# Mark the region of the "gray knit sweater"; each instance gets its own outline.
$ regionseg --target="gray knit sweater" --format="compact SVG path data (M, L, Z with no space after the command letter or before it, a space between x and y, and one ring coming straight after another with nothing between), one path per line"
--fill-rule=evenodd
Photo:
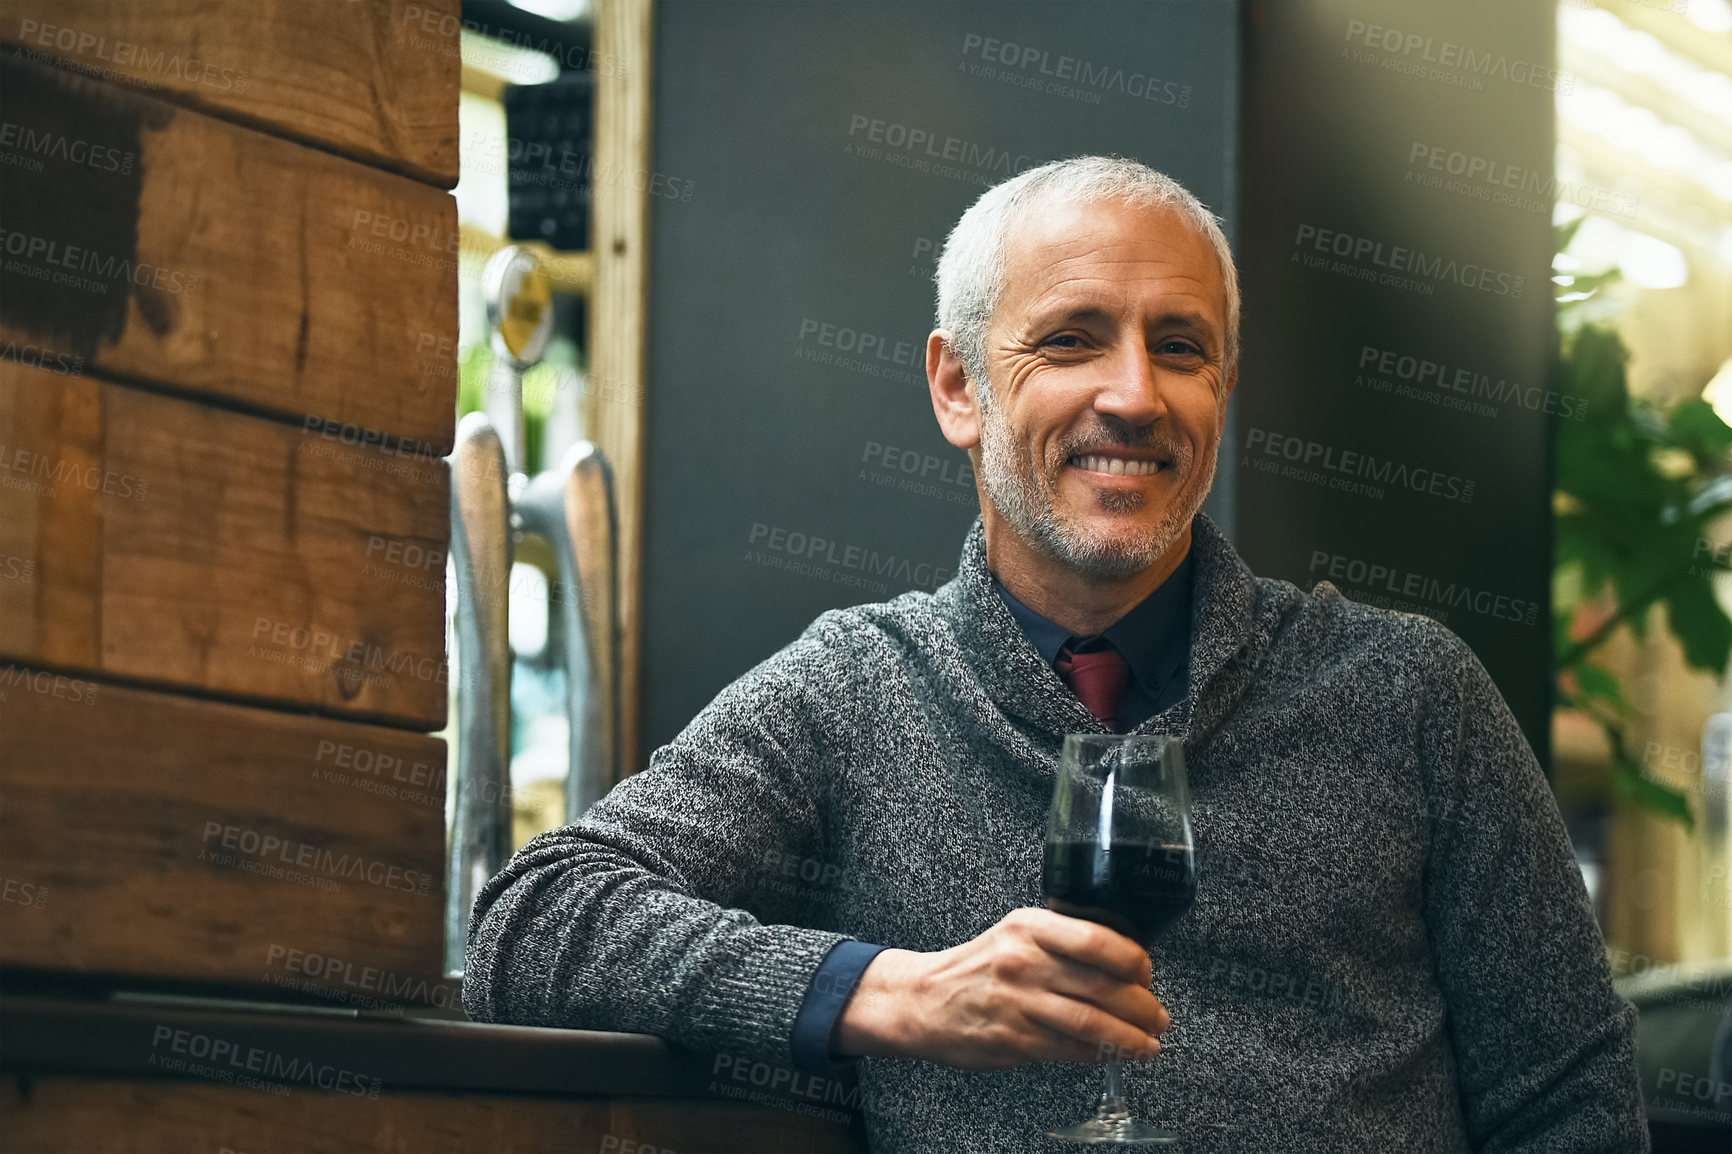
M1466 644L1432 620L1358 605L1324 582L1310 592L1252 575L1213 524L1198 516L1189 697L1137 729L1184 737L1201 855L1196 903L1154 950L1154 989L1173 1016L1158 1060L1126 1065L1127 1093L1140 1116L1183 1132L1185 1151L1645 1151L1647 1140L1633 1051L1635 1011L1614 993L1600 937L1550 789L1504 701ZM618 786L579 823L534 838L476 901L462 996L476 1020L656 1033L676 1044L787 1066L792 1025L814 972L833 943L846 937L925 952L976 937L1013 908L1040 905L1041 841L1062 734L1105 730L1040 658L993 589L977 519L953 580L938 590L823 614L798 639L729 686L638 774ZM976 1074L914 1060L862 1059L859 1100L875 1152L1049 1151L1043 1128L1084 1117L1101 1088L1100 1067L1056 1062Z

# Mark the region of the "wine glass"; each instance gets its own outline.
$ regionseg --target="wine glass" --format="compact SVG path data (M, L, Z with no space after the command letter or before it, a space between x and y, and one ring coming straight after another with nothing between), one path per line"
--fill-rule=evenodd
M1197 881L1181 742L1166 735L1072 734L1065 737L1049 818L1043 869L1043 892L1049 909L1103 924L1149 948L1193 902ZM1175 1142L1179 1134L1135 1120L1124 1100L1119 1060L1107 1062L1106 1086L1092 1119L1048 1132L1051 1138L1085 1144L1152 1145Z

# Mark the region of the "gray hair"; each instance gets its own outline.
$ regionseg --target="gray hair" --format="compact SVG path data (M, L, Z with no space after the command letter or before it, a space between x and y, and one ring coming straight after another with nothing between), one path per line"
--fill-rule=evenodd
M986 373L987 328L1004 290L1006 255L1011 228L1024 212L1051 198L1074 203L1117 201L1132 207L1173 209L1210 241L1218 259L1224 287L1226 322L1224 372L1230 375L1239 354L1240 293L1233 257L1218 219L1190 192L1172 178L1134 160L1116 157L1084 156L1048 163L1021 173L987 190L967 209L948 236L937 266L937 327L951 331L954 351L989 405L991 401Z

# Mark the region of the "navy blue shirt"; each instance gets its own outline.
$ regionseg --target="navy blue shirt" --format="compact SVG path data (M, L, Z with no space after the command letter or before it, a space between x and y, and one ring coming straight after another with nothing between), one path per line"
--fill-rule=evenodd
M1098 647L1097 640L1109 641L1125 659L1130 672L1119 706L1114 728L1123 733L1185 698L1189 650L1193 562L1190 553L1162 585L1102 633L1080 638L1026 606L994 578L996 590L1047 664L1053 664L1063 644L1075 638L1074 650L1085 651Z
M1174 573L1151 594L1099 635L1078 637L1024 605L994 577L995 589L1043 659L1051 664L1067 641L1075 639L1074 651L1098 648L1101 640L1111 643L1125 659L1130 671L1113 728L1123 733L1183 699L1187 691L1193 581L1193 556L1189 551ZM795 1063L806 1069L833 1073L838 1068L829 1050L833 1029L862 973L884 947L857 941L842 941L832 948L816 973L793 1026L791 1042Z

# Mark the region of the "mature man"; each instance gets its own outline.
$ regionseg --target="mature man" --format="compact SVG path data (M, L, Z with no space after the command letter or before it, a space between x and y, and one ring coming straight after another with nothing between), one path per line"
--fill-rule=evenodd
M821 615L800 638L735 682L579 823L535 838L484 890L475 907L463 998L473 1018L657 1033L678 1044L817 1069L855 1059L873 1149L934 1152L1048 1150L1044 1129L1083 1117L1098 1092L1101 1058L1133 1052L1125 1077L1137 1113L1208 1151L1645 1150L1646 1136L1633 1057L1634 1011L1613 992L1598 932L1549 788L1506 705L1471 651L1439 624L1254 577L1199 509L1210 487L1237 366L1238 289L1230 253L1214 217L1177 183L1134 162L1089 156L1032 169L984 193L951 232L938 269L938 323L926 350L931 399L945 437L975 458L982 504L953 581L938 590ZM1109 929L1039 909L1042 834L1063 734L1120 730L1182 736L1203 857L1196 903L1151 953Z

